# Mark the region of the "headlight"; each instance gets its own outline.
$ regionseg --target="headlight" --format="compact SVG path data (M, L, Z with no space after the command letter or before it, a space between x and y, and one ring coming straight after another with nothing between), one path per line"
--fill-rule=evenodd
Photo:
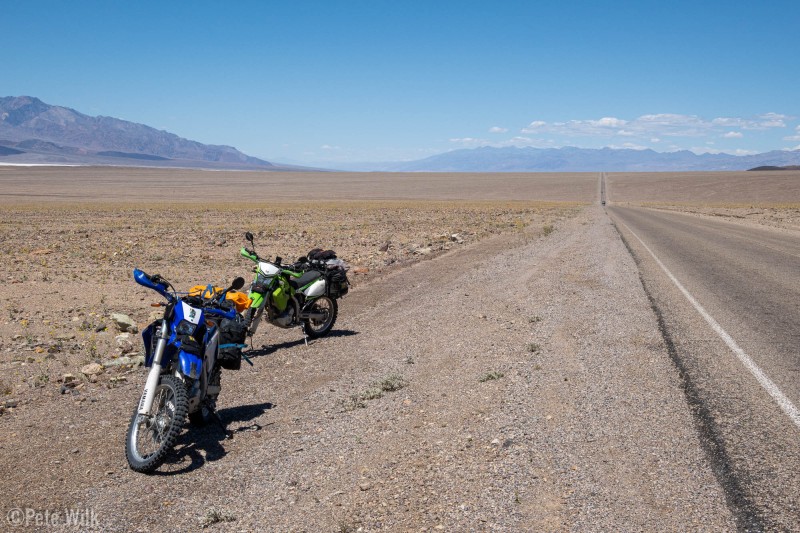
M176 335L193 335L197 326L194 324L184 319L185 320L181 320L176 329Z

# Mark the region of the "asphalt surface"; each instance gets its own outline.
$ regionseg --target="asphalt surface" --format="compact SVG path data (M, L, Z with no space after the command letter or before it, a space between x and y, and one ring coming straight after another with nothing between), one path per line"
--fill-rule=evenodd
M796 414L800 400L800 236L793 233L651 209L609 206L607 210L638 264L642 278L674 362L682 378L682 386L694 414L695 424L740 530L800 530L800 425Z

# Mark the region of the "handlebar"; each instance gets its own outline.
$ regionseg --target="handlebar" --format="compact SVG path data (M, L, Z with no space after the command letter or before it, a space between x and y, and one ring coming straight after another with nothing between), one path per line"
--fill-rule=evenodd
M240 253L242 256L252 260L252 261L256 262L260 261L260 259L258 255L257 255L255 251L246 249L247 248L243 247L240 249Z
M177 295L169 292L168 289L172 285L158 275L151 276L139 269L134 269L133 274L134 280L139 284L147 288L154 290L166 298L169 302L173 302L178 299ZM235 319L237 315L236 308L224 309L221 308L222 303L225 299L225 296L229 290L240 288L244 280L241 278L237 278L234 283L238 282L238 285L234 285L224 291L217 296L207 301L203 301L202 306L208 314L230 319Z
M235 308L224 310L218 307L207 307L203 307L206 314L217 316L233 320L237 317L237 313Z
M157 275L151 276L138 269L134 269L133 274L134 280L139 284L147 288L149 288L157 292L170 301L172 301L176 298L168 292L169 282Z

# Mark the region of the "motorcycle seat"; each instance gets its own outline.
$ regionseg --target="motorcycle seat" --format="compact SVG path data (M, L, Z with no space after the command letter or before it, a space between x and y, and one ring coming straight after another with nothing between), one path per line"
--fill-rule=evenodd
M320 272L311 270L305 273L299 278L293 278L289 279L289 284L296 290L302 288L321 276Z

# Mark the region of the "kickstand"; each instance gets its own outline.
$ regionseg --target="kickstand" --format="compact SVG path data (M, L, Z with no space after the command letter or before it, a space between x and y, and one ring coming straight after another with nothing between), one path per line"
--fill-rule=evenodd
M233 432L228 430L223 422L215 410L209 409L209 414L215 421L225 434L227 439L233 439Z
M305 346L308 347L308 336L306 333L305 329L305 325L303 322L301 325L301 330L304 338Z

